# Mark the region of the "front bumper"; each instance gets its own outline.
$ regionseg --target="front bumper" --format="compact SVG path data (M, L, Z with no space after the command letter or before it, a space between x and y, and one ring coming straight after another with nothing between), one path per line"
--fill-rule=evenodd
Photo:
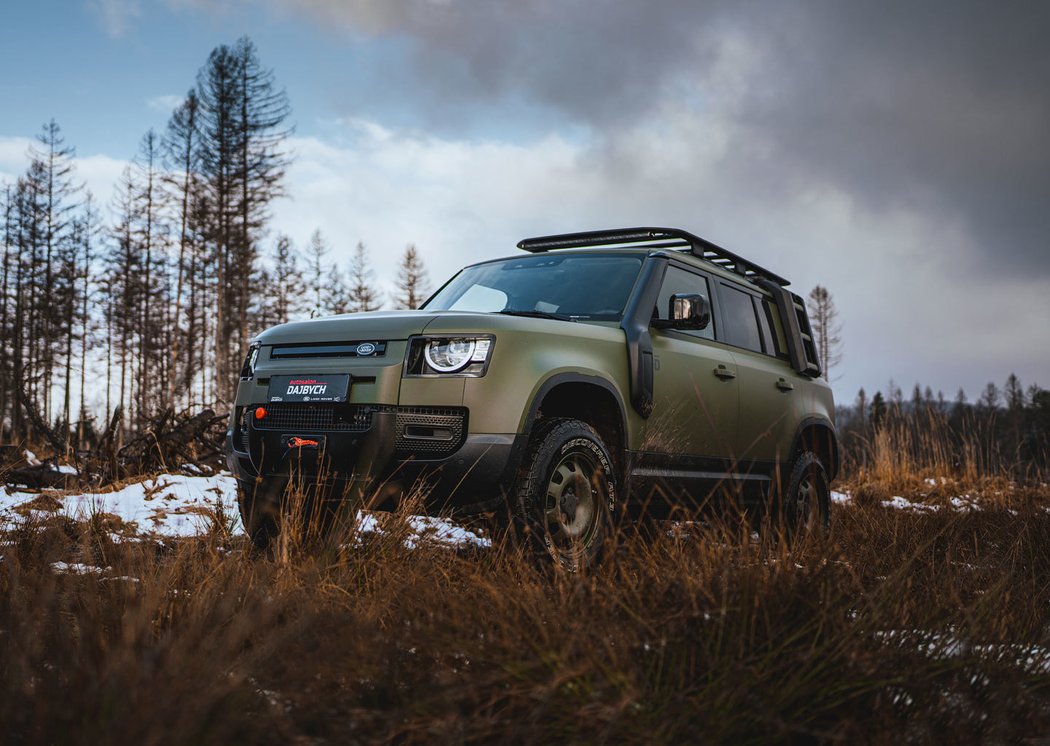
M477 513L495 509L512 489L525 440L516 434L467 434L468 411L464 408L375 405L267 404L265 418L256 418L253 406L236 409L233 428L227 432L226 450L228 466L237 478L247 482L294 473L306 481L323 481L333 488L330 494L348 494L377 507L386 507L417 488L422 492L426 509L432 512Z

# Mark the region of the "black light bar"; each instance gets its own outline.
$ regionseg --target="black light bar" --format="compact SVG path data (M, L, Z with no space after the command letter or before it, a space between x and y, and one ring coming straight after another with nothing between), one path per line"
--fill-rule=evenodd
M781 286L790 285L788 280L707 240L680 229L648 227L629 228L582 232L527 238L517 244L518 248L534 253L560 249L642 244L652 249L675 248L687 249L690 253L750 279L761 277L772 281Z

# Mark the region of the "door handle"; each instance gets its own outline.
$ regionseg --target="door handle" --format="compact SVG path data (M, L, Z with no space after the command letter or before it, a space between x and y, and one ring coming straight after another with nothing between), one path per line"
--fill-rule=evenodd
M790 382L783 378L780 378L776 383L777 388L783 391L790 391L794 389L794 385Z
M714 375L724 380L732 379L736 377L736 373L722 364L719 364L713 371Z

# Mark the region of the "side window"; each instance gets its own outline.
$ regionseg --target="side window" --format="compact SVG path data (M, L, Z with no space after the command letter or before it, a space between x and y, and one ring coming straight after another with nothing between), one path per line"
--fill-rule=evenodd
M710 289L706 277L687 271L671 264L667 270L656 305L653 312L653 318L668 320L669 302L672 295L683 293L698 293L703 295L711 301ZM714 318L709 326L702 330L690 330L682 332L691 335L713 340L715 336Z
M731 345L758 352L763 352L760 330L753 300L751 295L723 283L721 287L721 297L723 301L726 327L726 341Z
M761 303L767 324L771 331L772 341L775 349L769 354L775 354L776 357L785 358L789 357L785 335L778 310L771 299L764 298Z

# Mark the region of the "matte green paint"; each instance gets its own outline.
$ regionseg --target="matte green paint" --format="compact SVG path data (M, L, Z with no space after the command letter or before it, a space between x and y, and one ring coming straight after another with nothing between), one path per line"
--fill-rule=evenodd
M375 377L375 382L354 382L350 402L428 406L465 406L469 409L468 428L471 434L522 434L534 399L550 378L567 373L604 379L624 401L629 450L780 461L787 460L802 419L816 417L833 424L834 407L830 388L825 381L798 375L787 361L674 330L651 329L655 363L655 408L649 419L642 419L631 406L625 334L615 323L558 320L463 312L400 311L351 314L286 324L266 330L255 339L261 346L253 381L240 382L235 403L239 406L265 404L269 377L276 374L348 372L356 378ZM422 334L440 336L494 335L488 369L482 377L458 376L404 377L403 372L409 337ZM269 353L274 343L386 341L384 356L272 360ZM740 277L687 255L684 260L713 275L741 282ZM776 386L782 380L794 387L786 391ZM729 371L734 377L719 377L715 370ZM778 322L774 333L783 338Z

